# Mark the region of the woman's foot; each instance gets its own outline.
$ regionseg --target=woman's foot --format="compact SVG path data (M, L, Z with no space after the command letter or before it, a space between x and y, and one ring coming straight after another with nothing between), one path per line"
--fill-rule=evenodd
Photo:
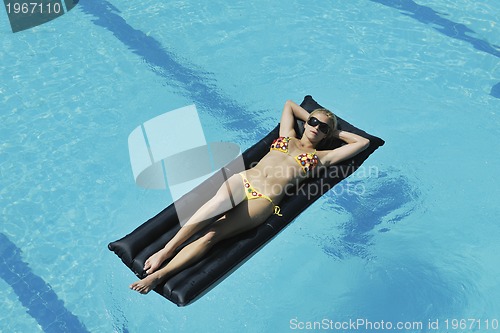
M134 290L142 294L146 294L157 286L160 281L159 280L155 274L151 275L150 275L145 278L141 280L137 281L130 285L130 289Z
M172 257L173 253L164 249L163 249L150 256L146 261L143 270L148 274L150 274L156 271L164 262L166 260Z

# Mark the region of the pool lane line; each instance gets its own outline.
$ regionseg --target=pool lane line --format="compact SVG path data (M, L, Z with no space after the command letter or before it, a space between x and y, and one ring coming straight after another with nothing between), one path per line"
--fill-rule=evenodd
M216 84L208 84L209 78L204 79L202 71L191 68L177 61L173 53L168 51L161 43L154 38L128 24L124 18L119 15L120 10L106 0L93 0L91 1L80 1L78 7L85 13L94 16L93 23L108 30L133 53L144 59L154 73L168 80L168 84L175 87L181 87L184 91L184 96L193 101L196 105L221 112L221 116L233 120L229 123L234 131L242 131L249 127L259 129L261 123L247 116L249 111L235 101L220 94ZM258 131L253 131L256 140L259 135ZM169 81L175 81L174 85ZM169 30L164 32L168 34Z
M496 84L491 88L491 90L490 95L492 96L500 99L500 82Z
M36 320L44 332L51 333L70 332L80 333L89 332L79 319L66 308L63 301L59 299L57 295L50 286L40 277L33 273L29 265L22 260L21 255L21 250L4 234L0 232L0 276L6 283L10 285L21 303L27 309L27 313ZM15 331L15 327L11 327L12 331Z
M439 26L441 28L433 27L435 30L451 38L460 40L469 43L477 50L487 53L500 59L500 46L496 45L493 45L486 41L467 34L476 34L476 32L463 24L455 22L443 17L436 11L430 7L417 4L414 0L368 0L370 1L407 12L402 14L410 17L422 23L429 25L431 24ZM490 94L492 97L500 98L500 83L498 83L492 87Z
M109 2L96 0L97 1L80 1L77 8L81 8L84 13L90 14L95 17L94 23L112 32L114 36L149 64L154 73L169 80L175 80L185 91L185 95L199 105L212 109L218 110L229 119L233 119L231 124L235 130L242 130L247 127L258 128L259 123L244 115L248 113L241 105L219 94L216 86L207 84L201 72L190 68L176 61L173 55L169 52L155 39L132 27L118 14L119 10ZM4 235L0 232L0 277L10 285L27 311L40 325L45 332L89 332L79 319L64 307L64 302L60 300L50 286L40 277L33 273L28 264L22 261L20 254L21 250ZM155 70L159 67L162 71Z

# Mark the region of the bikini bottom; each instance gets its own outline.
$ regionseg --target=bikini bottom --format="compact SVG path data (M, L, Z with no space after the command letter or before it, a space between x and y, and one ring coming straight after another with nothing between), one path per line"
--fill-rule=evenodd
M239 174L242 178L243 184L245 188L245 195L246 193L247 200L257 199L262 198L268 200L273 206L275 215L282 216L280 212L280 207L274 204L274 203L270 197L260 192L254 187L250 184L250 183L242 173Z

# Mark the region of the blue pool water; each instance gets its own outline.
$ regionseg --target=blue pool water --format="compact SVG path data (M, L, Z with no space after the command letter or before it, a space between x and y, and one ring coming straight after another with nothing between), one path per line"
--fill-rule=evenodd
M5 11L0 10L0 212L0 331L5 332L211 332L298 332L306 323L327 319L338 323L361 319L373 322L421 322L422 328L395 329L379 328L376 332L500 332L494 325L500 318L499 217L498 149L500 97L500 9L494 1L430 1L392 0L233 2L82 0L73 10L51 22L12 34ZM181 309L154 293L143 297L127 289L136 278L106 247L109 242L123 236L172 202L167 192L142 189L134 184L126 140L133 129L157 115L190 104L196 104L208 142L234 142L246 150L277 124L285 99L300 101L307 93L362 129L386 139L386 145L367 160L364 167L317 202L246 263L197 302ZM452 319L467 319L467 329L453 330ZM374 332L363 326L344 332ZM439 331L428 325L439 319Z

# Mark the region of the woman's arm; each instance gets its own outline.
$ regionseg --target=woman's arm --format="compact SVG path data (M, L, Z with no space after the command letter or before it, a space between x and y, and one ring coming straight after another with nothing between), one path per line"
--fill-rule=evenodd
M283 108L280 124L279 135L287 137L297 137L294 129L295 118L305 121L309 118L309 114L307 111L291 100L287 100Z
M356 134L340 130L336 130L333 134L335 138L336 137L347 143L347 144L333 150L318 151L317 154L323 164L327 166L338 163L354 156L365 149L369 146L370 142L369 140L363 137Z

